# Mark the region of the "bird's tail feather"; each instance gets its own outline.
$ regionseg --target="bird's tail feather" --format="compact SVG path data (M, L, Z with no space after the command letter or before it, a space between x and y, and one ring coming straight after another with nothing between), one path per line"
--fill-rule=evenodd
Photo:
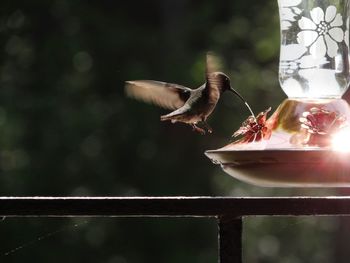
M173 117L166 115L162 115L160 118L161 121L166 121L171 119Z
M172 120L174 120L179 117L183 116L183 114L185 114L190 108L190 106L186 104L184 106L166 115L162 115L161 117L161 121Z
M165 121L170 120L172 121L177 119L178 116L179 118L182 114L183 113L179 113L175 114L173 111L172 113L170 113L166 115L162 115L160 118L161 121Z

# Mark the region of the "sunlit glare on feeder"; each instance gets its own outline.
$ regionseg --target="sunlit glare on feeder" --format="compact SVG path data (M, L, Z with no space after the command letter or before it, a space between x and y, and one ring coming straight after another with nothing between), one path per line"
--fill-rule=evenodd
M348 129L343 129L334 135L332 139L332 148L337 151L342 152L350 152L350 128L346 128Z

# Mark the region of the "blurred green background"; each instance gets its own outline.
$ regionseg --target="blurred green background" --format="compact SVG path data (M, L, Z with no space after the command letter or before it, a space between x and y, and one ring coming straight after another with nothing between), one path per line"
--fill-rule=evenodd
M277 0L226 1L153 0L143 1L70 1L66 0L46 1L3 0L1 4L0 15L0 196L139 196L209 195L230 196L277 196L347 194L347 190L307 189L270 189L251 186L232 179L209 161L203 154L205 150L217 148L228 143L232 134L248 114L244 106L230 94L225 95L209 121L215 134L204 136L192 132L190 127L159 122L159 117L164 110L125 98L123 88L125 80L140 79L152 79L178 83L195 88L204 82L204 61L206 51L211 50L222 56L227 74L231 77L233 85L250 103L257 113L271 106L275 108L285 97L278 85L279 26ZM161 262L173 263L216 262L217 254L216 221L203 219L56 219L19 219L7 218L0 222L0 262L104 262L108 263ZM350 223L347 218L250 218L245 220L244 249L244 262L348 262L349 252L346 246Z

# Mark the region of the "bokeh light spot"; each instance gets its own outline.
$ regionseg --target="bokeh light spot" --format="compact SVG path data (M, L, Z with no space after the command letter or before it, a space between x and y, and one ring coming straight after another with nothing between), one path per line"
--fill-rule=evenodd
M92 68L93 64L93 59L90 54L84 51L82 51L77 53L76 53L73 58L73 64L75 68L78 72L86 72L90 70Z

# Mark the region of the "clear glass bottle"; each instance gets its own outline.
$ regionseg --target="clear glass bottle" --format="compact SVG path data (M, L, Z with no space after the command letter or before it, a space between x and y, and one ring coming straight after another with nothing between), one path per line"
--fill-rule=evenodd
M349 18L350 8L349 4L350 0L278 0L281 30L281 45L280 56L279 77L280 83L282 88L289 98L319 99L326 98L340 98L348 87L350 79L349 62Z

